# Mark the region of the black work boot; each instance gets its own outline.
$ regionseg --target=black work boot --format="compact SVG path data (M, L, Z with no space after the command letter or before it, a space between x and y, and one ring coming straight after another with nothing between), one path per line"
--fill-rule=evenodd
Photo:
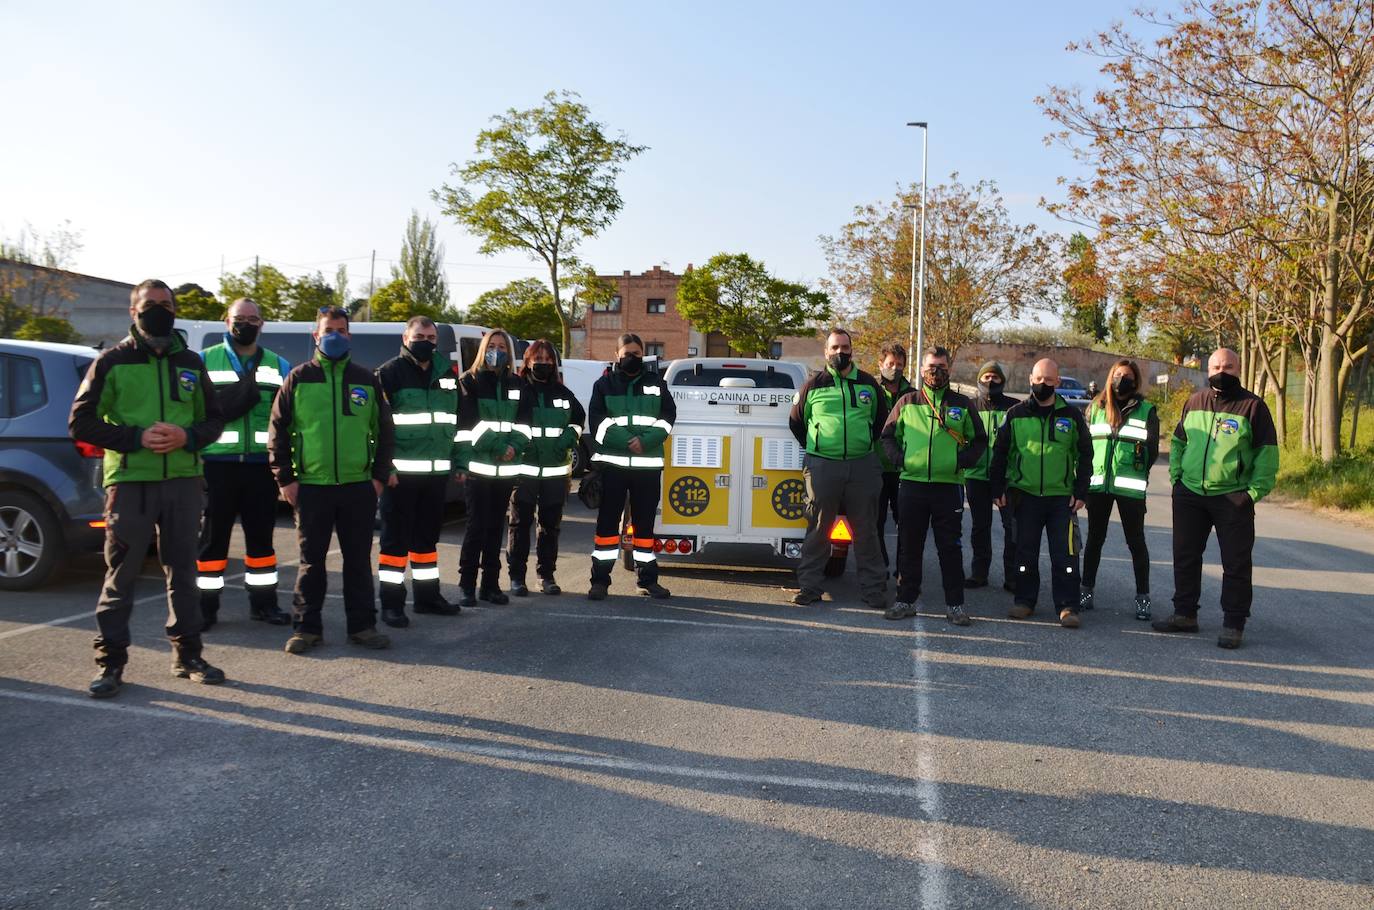
M416 614L431 614L447 616L455 615L461 611L459 606L449 602L441 595L440 582L436 579L413 583L412 595L414 604L413 609Z
M197 683L212 685L222 684L226 678L224 672L208 664L202 657L200 649L198 645L178 648L174 650L174 660L171 667L173 677L188 679Z
M218 592L210 593L202 592L200 596L200 604L202 620L202 632L210 630L217 622L220 604Z
M379 600L381 620L388 626L395 628L403 628L409 626L409 620L404 611L404 607L406 599L406 591L404 584L384 583L379 583Z
M461 587L461 597L459 601L460 607L472 607L476 606L477 600L475 587Z
M528 597L530 592L523 577L517 579L512 576L510 587L510 595L516 597Z
M479 599L489 602L495 605L505 605L509 603L509 597L497 587L487 587L485 586L479 589L478 594Z
M289 623L290 615L281 609L278 604L277 588L273 588L260 591L249 589L250 619L280 626Z
M1187 633L1196 633L1199 629L1198 621L1196 615L1186 615L1174 612L1168 618L1152 621L1152 627L1155 631L1170 633L1178 632Z
M99 675L94 678L88 687L89 695L94 698L108 698L117 695L122 687L122 667L104 667Z
M556 596L561 594L561 588L556 582L553 575L541 577L541 593L550 596Z

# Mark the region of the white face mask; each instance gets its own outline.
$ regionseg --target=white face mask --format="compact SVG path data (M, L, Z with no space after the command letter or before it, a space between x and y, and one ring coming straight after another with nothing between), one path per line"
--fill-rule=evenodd
M880 372L881 378L886 381L891 382L896 380L900 372L894 367L881 367Z

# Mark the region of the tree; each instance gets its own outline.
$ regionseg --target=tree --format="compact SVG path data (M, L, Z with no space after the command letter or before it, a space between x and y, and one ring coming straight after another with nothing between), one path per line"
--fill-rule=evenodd
M444 184L432 194L444 212L481 239L480 252L487 256L508 250L523 250L546 265L555 308L560 321L562 350L568 349L570 319L562 298L562 271L573 264L578 245L607 227L624 206L615 182L626 163L646 148L630 144L623 135L610 139L605 126L592 119L590 111L573 92L547 93L541 106L524 111L512 109L493 118L493 127L479 132L476 142L477 157L450 170L461 181L457 187ZM486 190L477 197L466 187L479 186Z
M80 232L72 229L70 222L66 222L46 234L40 233L27 224L14 241L0 241L0 258L39 267L35 269L22 269L0 266L0 298L8 298L11 305L32 316L65 316L63 307L76 298L76 292L70 271L75 265L76 256L84 246Z
M247 268L239 275L227 274L221 277L220 290L221 299L228 302L245 297L253 299L258 305L265 320L280 320L285 309L284 298L292 282L280 271L268 263L259 266Z
M393 280L398 278L404 280L417 313L432 315L442 312L448 306L448 289L443 269L444 247L438 242L434 223L426 219L421 220L417 212L412 211L403 240L399 262L392 270Z
M414 313L409 290L403 278L395 278L389 283L378 288L368 302L369 320L376 322L406 322Z
M172 293L176 301L178 318L192 320L222 320L226 314L226 305L212 294L196 283L185 283L175 288Z
M770 275L763 264L744 254L719 253L708 260L702 267L688 271L682 278L678 291L678 312L698 330L705 333L720 332L733 348L745 354L770 357L772 343L780 337L809 332L833 316L829 298L825 293L812 290L801 284L787 282Z
M337 267L335 279L335 306L352 313L352 301L349 296L349 283L347 265L342 263Z
M74 344L79 344L82 338L69 321L63 318L54 316L32 316L14 333L14 337L21 340L40 341Z
M290 282L286 289L281 292L277 311L274 319L289 321L315 321L321 309L337 305L335 290L324 279L321 273L317 273L300 277Z
M1107 281L1097 268L1096 252L1091 241L1081 233L1074 233L1067 244L1066 256L1068 263L1062 274L1065 286L1063 300L1065 309L1064 314L1075 331L1098 342L1107 339Z
M467 312L466 318L474 324L504 328L516 337L532 340L542 338L552 341L562 354L561 324L553 302L553 296L540 279L526 278L512 282L501 288L485 292L477 298Z
M946 347L953 353L977 339L990 323L1013 320L1028 312L1052 312L1059 275L1055 245L1034 226L1013 223L995 183L985 180L966 187L954 173L948 183L931 187L927 197L925 340ZM874 359L883 343L908 338L911 303L912 233L910 211L919 204L919 185L912 185L885 202L857 206L852 220L837 235L820 237L831 275L823 284L856 331L855 344L861 357Z
M614 283L598 276L594 267L585 263L575 262L569 266L569 270L562 279L563 287L567 292L565 310L569 324L575 324L581 321L586 312L594 309L599 305L608 304L619 290Z

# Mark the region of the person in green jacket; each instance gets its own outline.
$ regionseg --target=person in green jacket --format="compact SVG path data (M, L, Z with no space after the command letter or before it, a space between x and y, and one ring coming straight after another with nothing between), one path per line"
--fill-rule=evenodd
M275 399L269 424L268 459L283 498L296 509L300 557L293 601L293 633L284 646L288 654L304 654L322 643L322 607L327 591L326 559L332 535L337 534L343 565L343 594L348 642L367 649L381 649L390 646L390 639L376 631L376 602L372 586L371 550L378 497L391 477L394 437L393 423L378 380L370 370L351 361L348 312L336 307L321 308L313 335L316 357L292 369Z
M1141 371L1135 362L1122 358L1111 368L1103 389L1090 403L1087 418L1093 446L1093 467L1087 500L1088 530L1081 583L1080 611L1093 610L1095 581L1114 505L1132 558L1135 584L1135 618L1144 622L1151 618L1148 547L1144 528L1148 474L1158 454L1160 430L1157 410L1142 395Z
M1006 376L1003 366L992 360L981 365L977 375L978 392L974 400L974 405L990 443L979 460L965 471L965 488L971 521L970 541L972 554L970 571L965 579L965 588L981 588L988 584L993 553L991 531L994 502L989 475L993 446L1011 408L1018 404L1017 400L1005 394ZM1016 538L1013 511L1010 507L998 507L1003 533L1002 550L1003 588L1013 592L1017 565L1015 556Z
M403 332L401 353L377 369L377 379L392 416L396 440L391 475L380 501L381 530L378 563L378 589L383 623L399 629L410 625L404 609L406 599L405 574L410 569L414 611L418 614L457 615L459 608L441 596L437 546L442 526L448 481L455 471L453 460L459 403L458 374L448 357L438 350L438 330L433 320L423 315L410 318Z
M962 627L971 624L964 606L964 582L961 544L964 471L979 461L987 445L987 433L972 401L949 387L950 355L947 349L935 345L924 352L920 387L899 398L888 417L880 437L889 462L901 465L897 596L884 616L896 621L916 614L922 579L922 566L927 527L933 531L941 570L948 621Z
M555 577L562 517L571 482L573 449L579 444L586 416L583 406L560 379L556 352L550 341L539 339L530 343L524 355L520 377L527 382L531 401L531 440L524 453L522 474L516 482L510 501L507 564L511 582L511 594L521 597L528 596L526 577L531 535L537 522L536 547L536 571L543 595L557 595L562 592Z
M1264 401L1241 386L1238 355L1229 349L1219 349L1208 358L1208 387L1193 394L1185 404L1171 441L1169 472L1173 490L1173 554L1175 587L1172 616L1152 624L1156 630L1166 632L1197 632L1203 556L1211 530L1215 528L1222 559L1221 604L1224 624L1216 644L1227 649L1239 648L1251 609L1256 504L1274 488L1279 464L1278 440L1270 412Z
M914 388L905 375L908 359L905 347L895 341L882 346L879 357L878 379L889 414L897 401ZM885 526L890 511L895 525L900 529L899 488L901 465L890 461L880 445L877 452L883 469L883 486L879 497L877 521L878 541L885 567L892 567L886 543ZM898 554L895 562L900 566L900 530L898 532Z
M196 580L196 551L203 499L202 451L220 435L224 425L215 392L200 357L188 349L174 329L176 303L167 283L151 278L132 288L130 336L95 358L79 388L71 410L69 428L72 439L103 448L103 476L106 492L104 553L107 568L95 615L99 631L94 643L100 672L88 687L91 697L112 697L120 691L130 643L129 622L138 575L155 534L166 581L168 608L166 632L173 649L172 675L205 684L223 683L226 675L203 659L201 634L203 622Z
M1052 572L1052 600L1063 628L1080 627L1078 561L1074 514L1083 508L1089 485L1093 455L1090 435L1082 413L1056 394L1060 374L1056 361L1044 358L1035 364L1030 375L1030 397L1008 411L1006 422L997 438L989 472L997 505L1014 507L1017 530L1018 576L1010 618L1027 618L1034 612L1039 590L1039 557L1041 536L1048 538Z
M231 536L236 521L242 525L245 549L243 582L249 599L250 619L283 626L291 619L278 605L278 574L274 543L278 500L277 489L267 458L267 433L272 403L290 368L284 359L257 343L263 322L255 301L241 297L228 306L223 341L201 353L227 423L218 440L203 451L207 497L197 562L201 605L206 631L217 622Z

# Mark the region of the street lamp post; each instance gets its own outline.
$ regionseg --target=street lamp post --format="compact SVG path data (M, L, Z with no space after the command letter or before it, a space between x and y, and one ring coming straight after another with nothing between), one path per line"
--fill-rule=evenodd
M906 124L922 129L922 171L919 234L919 280L917 260L917 243L913 241L912 264L912 286L910 298L914 305L910 312L908 364L913 377L919 374L919 366L924 346L925 239L927 180L927 151L928 123L923 121ZM917 230L913 216L913 235Z

